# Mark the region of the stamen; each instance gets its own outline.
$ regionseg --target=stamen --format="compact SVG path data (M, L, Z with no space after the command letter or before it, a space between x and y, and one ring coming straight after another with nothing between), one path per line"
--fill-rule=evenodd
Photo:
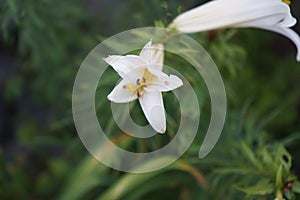
M291 5L291 0L283 0L281 1L287 4L287 5Z
M150 72L149 71L146 67L144 70L143 79L145 79L145 83L147 80L147 82L151 81L155 78L157 77Z
M137 92L137 97L139 98L143 95L144 91L144 88L153 81L153 80L157 77L150 72L149 72L147 68L146 68L142 71L144 72L143 75L142 79L139 79L139 77L136 81L136 85L132 84L134 83L129 83L123 86L124 89L128 89L131 93Z
M140 83L140 81L137 85L137 86L134 90L133 92L137 91L138 92L142 92L146 86L148 84L144 83Z
M130 83L127 84L122 87L126 89L128 89L132 94L135 90L134 84Z

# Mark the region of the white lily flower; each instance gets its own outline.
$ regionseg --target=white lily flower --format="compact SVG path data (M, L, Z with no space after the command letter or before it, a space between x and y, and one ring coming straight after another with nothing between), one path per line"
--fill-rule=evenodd
M298 34L289 28L295 25L297 21L291 14L289 5L291 1L287 0L214 0L183 13L176 17L170 25L169 28L178 30L184 33L191 33L229 27L251 27L264 29L279 33L291 39L297 47L297 60L300 61L300 38Z
M131 55L121 56L115 55L104 58L104 61L113 67L116 72L120 75L122 79L108 96L109 100L116 103L126 103L138 99L146 118L155 131L163 134L166 130L166 119L164 106L161 92L173 90L183 85L181 79L176 76L172 75L169 76L162 72L164 56L164 48L162 44L158 44L152 45L151 41L144 46L139 55Z

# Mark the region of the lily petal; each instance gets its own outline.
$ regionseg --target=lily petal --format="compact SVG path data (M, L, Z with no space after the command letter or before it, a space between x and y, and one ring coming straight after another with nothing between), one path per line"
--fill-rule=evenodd
M178 77L174 75L172 75L165 77L161 77L159 80L160 85L159 90L159 91L164 92L173 90L183 85L183 84L182 80Z
M282 2L278 0L263 0L265 1L257 0L215 0L202 5L183 13L176 17L170 27L178 30L185 33L189 33L221 28L228 27L247 21L249 21L279 14L284 14L290 12L289 6ZM273 21L273 25L274 24L278 23L277 19Z
M183 84L182 80L178 77L174 75L167 76L169 75L164 74L164 76L160 76L155 82L153 82L146 88L144 89L148 92L151 92L156 91L165 92L173 90L177 88L178 88L183 85Z
M118 83L112 91L107 97L109 100L115 103L126 103L134 100L138 98L137 97L136 92L130 92L127 88L123 87L131 82L128 81L123 79Z
M299 37L297 33L287 28L295 25L297 21L291 14L289 6L281 0L214 0L195 8L181 14L175 18L169 27L180 31L184 33L190 33L230 27L252 27L264 29L279 33L291 39L295 44L298 50L297 56L297 60L300 61Z
M111 55L113 56L108 56L108 57L103 59L105 62L112 66L115 71L123 78L128 74L129 74L134 70L143 66L146 66L146 64L143 59L142 60L139 56L133 55L129 55L123 56Z
M142 49L139 55L142 59L148 63L150 63L150 58L152 47L151 48L152 42L152 40L150 40Z
M156 90L157 91L165 92L168 91L173 90L183 85L183 84L182 80L178 77L174 75L171 75L169 76L163 72L158 70L155 68L148 67L149 72L157 77L146 89L145 87L145 90L151 92Z
M161 92L157 91L153 92L145 92L139 99L140 104L145 116L149 123L153 128L156 131L160 133L164 133L166 130L166 119L162 96Z
M159 44L152 44L152 40L145 45L141 51L139 56L149 64L149 66L157 69L161 71L162 71L164 58L164 49L163 44L157 43Z
M294 31L288 28L279 26L273 26L271 27L258 27L260 28L268 30L275 32L276 32L287 37L291 40L292 40L295 45L296 45L297 51L297 58L296 58L299 63L300 61L300 38L298 34Z
M269 26L265 25L264 21L259 22L249 21L250 22L245 22L237 25L240 27L251 27L263 29L274 32L276 32L287 37L288 38L294 43L297 49L297 61L300 61L300 38L298 34L296 32L289 28L282 25L282 24L274 26ZM294 18L289 18L289 21L283 22L284 25L288 23L294 24Z
M164 48L163 44L157 43L159 44L156 44L152 45L152 49L150 57L151 61L150 59L150 63L151 65L149 66L153 66L154 65L156 69L160 70L161 72L163 68L164 56Z
M268 26L279 26L279 24L282 26L287 27L291 27L286 25L296 24L295 23L295 21L296 19L292 17L284 18L288 15L284 14L274 14L276 15L271 15L267 17L259 18L260 19L251 20L240 23L233 25L233 27L249 27ZM276 23L274 25L274 22L278 22Z
M290 12L289 12L285 19L278 24L281 26L287 27L291 27L293 26L297 23L297 19L292 16Z

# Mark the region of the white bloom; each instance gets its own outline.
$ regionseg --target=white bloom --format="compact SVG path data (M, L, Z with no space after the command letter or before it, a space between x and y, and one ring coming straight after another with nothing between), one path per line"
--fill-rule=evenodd
M162 44L152 45L151 41L144 46L139 55L140 56L134 55L119 56L115 55L104 58L104 61L113 67L116 72L120 75L122 79L118 85L116 85L112 92L108 95L108 99L116 103L126 103L138 99L146 118L150 124L157 132L162 133L166 132L166 119L164 106L161 92L170 91L182 86L182 81L177 76L171 75L169 76L162 72L164 56L164 49Z
M298 34L289 28L295 25L297 21L291 14L289 5L288 7L289 0L218 0L214 0L203 5L183 13L176 17L169 27L169 28L178 30L184 33L190 33L204 31L221 28L232 27L252 27L264 29L276 32L290 38L295 44L297 48L297 60L300 61L300 38Z

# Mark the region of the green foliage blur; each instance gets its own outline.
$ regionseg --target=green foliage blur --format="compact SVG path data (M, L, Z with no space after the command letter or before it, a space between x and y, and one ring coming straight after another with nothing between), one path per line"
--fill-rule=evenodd
M228 102L227 120L221 138L211 154L201 160L197 157L210 117L210 101L205 85L188 64L170 54L166 54L167 66L177 66L177 70L184 73L196 90L201 108L201 120L198 137L190 148L180 159L170 166L158 171L142 174L131 174L117 171L104 166L89 154L77 136L72 117L71 103L73 83L80 65L86 56L98 43L115 34L132 28L151 26L166 26L178 13L199 5L205 1L174 0L170 1L154 0L150 1L132 0L123 1L119 0L63 0L0 0L0 172L0 199L52 199L71 200L76 199L127 200L176 199L180 200L195 199L276 199L297 199L297 193L300 193L300 64L296 62L296 50L289 40L274 33L252 29L241 29L219 30L189 35L201 43L217 64L225 82ZM137 141L123 134L118 128L113 125L111 117L106 117L104 123L112 140L123 148L138 151L148 151L144 147L145 141ZM107 95L114 86L118 78L114 70L107 70L107 81L100 85L96 95ZM151 143L153 148L166 143L173 135L169 131L164 139L160 138ZM109 102L97 102L97 110L110 116L108 108ZM168 126L176 130L178 115L173 115L167 122ZM294 16L300 16L300 3L295 1L292 7ZM138 104L131 103L133 117L141 115ZM167 110L177 110L177 101L166 105ZM165 102L172 102L173 96L165 95ZM294 29L300 33L299 23ZM114 156L112 151L106 156Z

